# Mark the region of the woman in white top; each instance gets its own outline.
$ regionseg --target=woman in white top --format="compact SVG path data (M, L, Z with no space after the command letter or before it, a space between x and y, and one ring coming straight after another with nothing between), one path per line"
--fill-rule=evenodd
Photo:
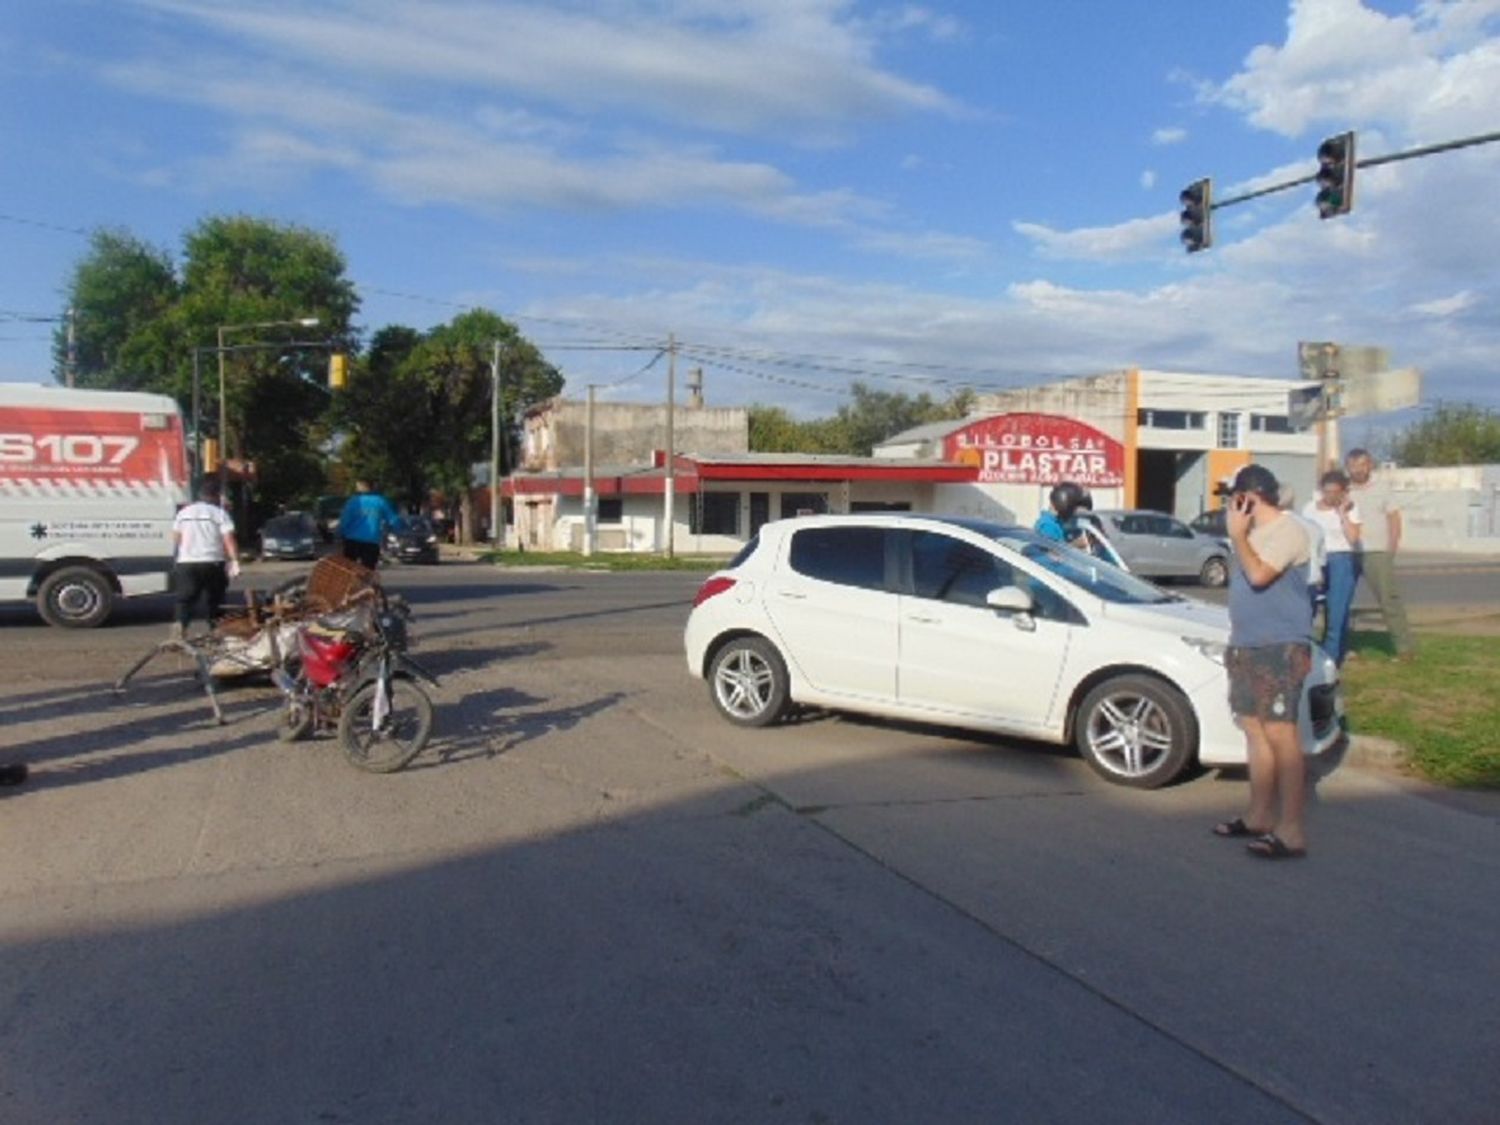
M1333 468L1320 478L1320 495L1304 507L1302 514L1319 525L1323 532L1326 555L1324 588L1326 593L1325 630L1321 646L1340 666L1347 654L1352 603L1360 572L1358 546L1363 521L1358 508L1349 495L1349 479L1343 471Z

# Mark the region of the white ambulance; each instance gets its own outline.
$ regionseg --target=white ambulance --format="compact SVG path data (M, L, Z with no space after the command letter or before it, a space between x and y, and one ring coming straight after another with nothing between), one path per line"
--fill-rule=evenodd
M93 627L107 620L116 597L161 593L169 588L172 559L172 522L178 506L187 500L188 480L182 418L174 399L160 395L0 382L0 602L34 601L45 621L62 627Z

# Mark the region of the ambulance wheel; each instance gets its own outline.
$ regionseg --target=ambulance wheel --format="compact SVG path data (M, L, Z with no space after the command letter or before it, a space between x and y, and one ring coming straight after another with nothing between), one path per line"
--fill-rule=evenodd
M37 594L37 605L41 615L50 625L69 628L90 628L100 626L110 614L114 595L107 578L94 569L83 566L71 566L57 570L42 581Z

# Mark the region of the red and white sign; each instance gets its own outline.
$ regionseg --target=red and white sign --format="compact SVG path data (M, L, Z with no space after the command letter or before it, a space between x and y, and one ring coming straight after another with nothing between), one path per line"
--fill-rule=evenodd
M977 466L979 482L1050 485L1069 480L1085 487L1117 487L1124 484L1125 457L1123 444L1093 427L1064 416L1034 413L1012 413L983 419L948 436L945 442L945 459Z
M90 480L178 486L186 482L186 462L180 420L175 414L152 414L113 410L75 410L23 407L0 408L0 478L43 480Z

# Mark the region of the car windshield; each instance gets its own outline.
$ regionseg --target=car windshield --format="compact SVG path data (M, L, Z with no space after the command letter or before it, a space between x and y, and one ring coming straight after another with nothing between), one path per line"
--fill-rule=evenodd
M263 534L275 537L297 537L311 534L312 529L305 524L304 517L298 515L287 515L272 518L263 526Z
M426 517L420 516L403 517L397 528L404 533L420 535L432 534L432 525Z
M1105 601L1123 604L1160 604L1185 600L1179 595L1169 593L1095 556L1022 528L995 526L988 534L997 541L1072 584Z

